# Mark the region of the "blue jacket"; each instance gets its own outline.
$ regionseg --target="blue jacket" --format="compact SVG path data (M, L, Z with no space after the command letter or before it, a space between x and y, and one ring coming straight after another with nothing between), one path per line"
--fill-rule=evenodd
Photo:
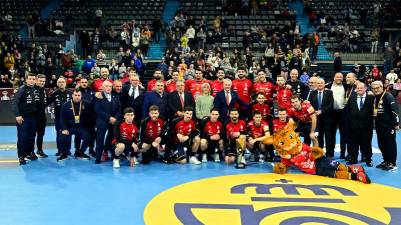
M76 124L74 114L70 100L62 105L60 116L60 120L61 130L69 130L72 128L79 128L86 127L89 123L91 119L91 111L88 103L83 101L80 116L80 122ZM79 111L79 104L81 103L74 103L76 112L77 115Z
M146 92L144 98L142 108L142 118L146 118L148 116L149 108L150 106L155 105L159 107L160 116L164 118L167 118L167 113L168 105L167 98L167 94L165 91L161 97L156 91L149 91L151 92Z
M97 116L96 119L96 126L97 128L101 127L105 127L109 124L109 120L111 116L119 120L121 116L121 104L118 96L112 93L111 96L111 101L109 102L106 97L104 93L102 93L102 99L95 98L95 111Z
M230 92L231 96L231 100L228 106L226 102L225 91L223 90L217 93L214 99L214 107L218 109L219 109L220 116L222 120L222 121L226 121L229 117L229 110L234 107L236 103L247 108L249 108L249 105L240 99L237 93L236 92L231 90Z

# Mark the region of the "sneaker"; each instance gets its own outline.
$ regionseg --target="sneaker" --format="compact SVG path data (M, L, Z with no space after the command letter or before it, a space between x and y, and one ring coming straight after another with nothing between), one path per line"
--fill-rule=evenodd
M31 152L33 153L31 153L26 157L30 160L33 161L38 159L38 158L35 153Z
M120 160L118 159L113 159L113 168L120 168Z
M61 155L61 152L59 150L55 155L56 157L57 155L57 157Z
M68 159L68 155L66 154L61 154L57 159L57 161L63 161L67 159Z
M218 153L215 153L214 156L214 162L220 162L220 157Z
M366 184L370 184L371 182L370 177L369 179L368 175L363 172L359 172L358 171L357 176L358 181L359 181Z
M25 159L23 158L25 157L21 157L20 159L19 157L19 165L26 165L27 163Z
M350 172L354 173L365 172L363 167L359 165L354 165L352 166L348 166L348 167L350 171Z
M263 154L259 154L259 162L261 163L265 162L264 155Z
M107 152L103 152L102 157L101 161L102 159L103 163L104 161L108 161L109 159L108 153Z
M384 167L382 168L383 170L388 171L394 171L398 169L398 168L395 163L389 163Z
M247 163L245 157L242 157L241 163L245 165L247 165Z
M100 164L101 162L101 160L100 159L96 159L95 162L95 164Z
M38 157L42 158L46 158L49 156L42 151L44 150L38 150L36 154Z
M207 163L208 159L207 161L207 154L202 154L202 163Z
M90 160L90 157L81 151L76 151L74 155L76 157L74 158L86 160Z
M377 164L376 168L380 168L381 169L387 166L388 163L385 161L381 162L378 166Z
M195 157L195 156L191 156L193 157L190 157L189 161L191 164L198 165L202 163Z

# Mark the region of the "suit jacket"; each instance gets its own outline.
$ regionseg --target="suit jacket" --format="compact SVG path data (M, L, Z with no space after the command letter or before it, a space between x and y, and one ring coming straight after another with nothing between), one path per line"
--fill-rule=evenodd
M325 121L329 121L332 119L330 119L332 115L331 114L333 110L333 102L334 102L332 90L327 90L323 90L322 94L323 94L322 98L321 109L322 114L317 117L320 118L324 118ZM316 111L319 110L318 105L318 90L313 90L315 91L312 91L309 97L309 101Z
M173 118L176 116L176 112L179 111L183 111L183 107L182 107L180 98L177 91L175 91L168 94L168 106L169 118ZM189 92L184 92L184 107L188 107L186 106L192 107L194 111L192 112L195 112L195 102L193 97L191 93Z
M361 111L358 107L360 99L356 96L358 95L353 95L349 100L347 105L346 108L349 116L350 122L350 126L352 130L365 130L372 129L373 127L373 112L374 96L368 95L366 95L365 100Z
M142 112L141 110L144 98L145 91L144 89L139 87L139 94L135 99L134 96L135 95L129 96L129 92L131 87L131 84L130 83L126 83L125 85L124 83L121 93L122 110L128 107L132 107L134 109L135 113L135 118L140 120Z
M226 121L229 117L229 110L234 107L236 103L243 106L247 108L249 108L249 105L240 99L238 95L235 91L230 91L231 96L231 100L229 104L227 105L225 94L225 91L223 90L217 93L214 99L214 107L218 109L219 109L220 116L222 120L222 121Z
M167 101L167 92L164 92L162 96L161 96L155 91L150 91L145 93L143 102L142 107L142 118L144 118L148 117L149 107L153 105L155 105L159 107L159 112L161 117L163 118L167 118L167 112L168 108Z
M102 99L95 98L95 111L97 115L96 122L96 128L105 127L109 124L109 122L110 117L113 117L119 120L121 116L121 104L118 96L113 93L111 95L111 99L110 103L103 92L102 95Z

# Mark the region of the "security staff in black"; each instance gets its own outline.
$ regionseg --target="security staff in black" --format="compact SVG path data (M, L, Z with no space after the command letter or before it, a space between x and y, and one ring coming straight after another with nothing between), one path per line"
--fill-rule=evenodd
M61 77L57 79L57 85L58 89L53 93L50 96L47 103L49 105L53 103L54 103L54 108L55 120L54 118L56 133L56 137L57 149L60 149L59 137L61 132L60 117L61 108L64 103L70 101L71 97L71 92L67 90L66 89L66 82L65 78ZM56 156L60 156L60 152L57 152Z
M90 113L88 103L82 101L82 96L80 90L74 90L71 100L63 104L61 111L60 117L60 121L61 131L59 140L60 144L59 152L61 153L57 160L58 161L62 161L68 158L68 152L70 152L72 135L79 136L83 141L81 148L81 150L76 150L74 155L76 159L77 158L88 160L91 158L84 153L87 147L89 141L90 135L87 128L87 124L90 119Z
M40 157L44 158L49 157L44 153L43 148L43 138L45 133L46 121L46 115L47 95L44 87L46 80L46 76L42 74L38 74L36 78L35 90L35 94L37 106L36 123L36 136L37 156Z
M373 114L377 136L379 148L381 150L384 161L375 167L385 170L390 171L398 169L396 165L397 154L396 131L400 129L399 123L400 121L398 115L398 107L393 96L391 94L384 91L383 84L381 81L374 81L371 85L375 97L374 101Z
M12 108L14 113L16 117L17 133L18 140L17 141L17 145L19 161L19 164L22 165L26 164L26 160L35 160L37 159L36 155L31 152L34 147L36 126L35 122L36 122L37 105L35 99L35 87L34 87L36 78L34 74L28 74L25 79L26 79L26 84L20 87L14 96Z
M81 92L82 96L82 100L88 104L88 110L89 110L91 114L91 118L88 122L88 131L90 135L90 139L88 144L89 150L89 154L95 157L96 155L95 151L94 150L94 144L96 137L95 124L96 118L96 114L94 111L94 103L95 91L89 87L88 86L88 81L86 77L83 77L80 81L78 90L79 89ZM74 138L74 143L76 151L81 149L81 139L77 134Z

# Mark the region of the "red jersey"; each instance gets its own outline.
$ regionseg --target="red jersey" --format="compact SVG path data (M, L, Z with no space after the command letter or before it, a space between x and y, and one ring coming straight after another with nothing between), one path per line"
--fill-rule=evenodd
M265 127L268 127L268 125L263 119L259 125L256 125L253 119L252 121L248 122L247 126L248 134L253 138L257 138L261 137L265 135L265 130L264 132Z
M166 84L166 92L170 93L176 91L176 82L174 80L170 80L168 84Z
M296 156L292 158L288 159L286 159L282 158L281 163L282 163L287 167L289 167L293 165L295 166L302 171L308 174L314 174L316 173L315 168L315 160L311 152L311 147L303 143L302 144L302 148L300 153Z
M132 142L137 142L138 138L138 129L136 125L132 123L130 124L129 124L125 122L121 122L116 128L115 133L115 137L112 143L115 144L115 143Z
M255 82L253 85L253 93L263 93L266 99L266 100L271 101L273 100L273 95L275 90L275 86L272 82L268 81L264 82Z
M219 121L213 122L210 120L208 120L205 124L203 129L201 133L203 138L209 137L216 134L220 135L223 128L223 126L222 122Z
M250 103L251 101L252 83L249 79L236 79L232 81L232 85L233 91L236 91L240 99L246 103ZM237 107L244 108L243 106L238 106L237 104Z
M277 99L279 108L286 109L292 108L291 107L291 99L292 95L293 95L291 90L286 88L287 87L278 87L277 90Z
M92 86L92 87L95 92L99 92L102 91L102 87L103 83L105 80L101 79L97 79L93 81ZM110 82L113 84L113 81L111 80L107 80Z
M147 91L154 91L155 89L155 85L157 80L155 79L151 79L153 80L149 80L147 84ZM164 86L166 90L166 82L163 80Z
M258 111L261 112L263 119L267 119L270 114L270 106L267 104L261 104L257 103L252 106L252 112Z
M157 119L157 121L154 121L149 118L146 118L142 124L141 129L141 135L140 137L142 142L149 143L153 142L156 138L161 137L162 133L164 129L164 121L160 118Z
M314 108L313 108L309 102L302 102L301 104L301 108L300 110L296 110L296 109L292 107L287 110L288 116L293 118L297 118L300 122L306 123L310 123L312 121L311 117L315 112Z
M229 140L233 140L232 133L236 132L245 133L246 131L246 122L242 120L238 120L238 122L237 123L233 123L231 120L230 122L226 124L226 135Z
M276 132L287 125L288 122L286 121L283 122L278 119L274 119L272 122L273 130L274 134Z
M222 80L221 83L218 79L210 82L212 95L214 98L218 92L222 90L223 90L224 83Z
M191 92L195 100L196 100L197 97L201 95L202 89L202 84L205 83L209 83L209 81L205 79L200 80L202 81L192 80L187 80L185 83L185 90Z
M182 119L178 122L177 122L174 128L174 130L175 134L180 134L185 136L189 136L195 129L196 131L196 126L194 120L191 119L191 120L187 122L183 119ZM179 143L178 137L175 135L175 143Z

